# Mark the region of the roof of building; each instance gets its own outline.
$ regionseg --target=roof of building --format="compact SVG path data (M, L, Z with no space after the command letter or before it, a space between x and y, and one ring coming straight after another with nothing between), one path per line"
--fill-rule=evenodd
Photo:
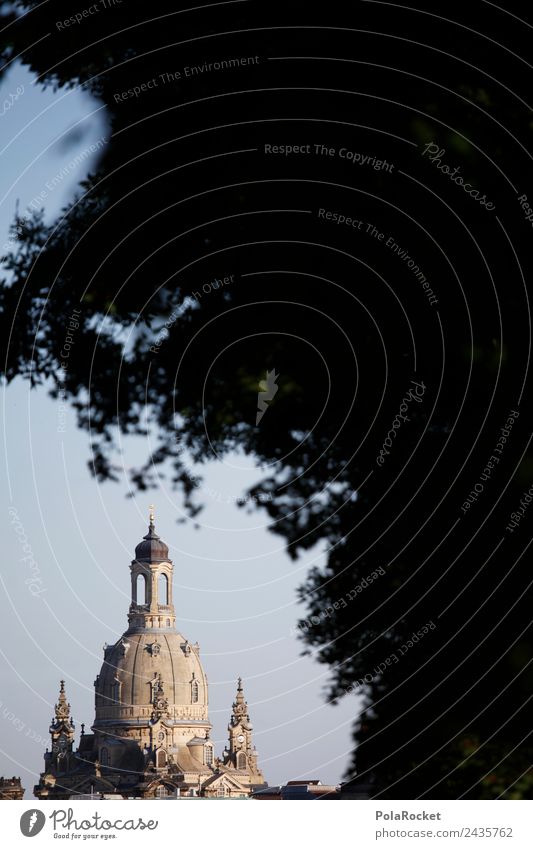
M169 550L167 546L156 533L154 524L151 518L149 526L148 533L136 547L135 552L135 559L141 561L151 563L165 561L169 561Z
M237 789L242 790L247 790L247 786L239 780L239 773L235 771L230 772L225 770L224 772L218 772L203 782L202 787L205 788L217 783L222 780L226 780Z
M174 756L174 761L178 770L184 773L205 773L211 771L211 767L207 766L192 756L187 744L179 747L177 752Z

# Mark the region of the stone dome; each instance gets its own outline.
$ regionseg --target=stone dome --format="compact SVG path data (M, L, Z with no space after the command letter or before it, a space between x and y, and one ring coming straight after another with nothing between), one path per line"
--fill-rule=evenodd
M161 707L164 714L171 720L200 722L208 720L208 690L207 679L200 660L198 646L190 644L178 631L171 630L146 629L136 633L125 633L117 643L105 649L104 662L95 684L96 696L96 726L102 720L119 720L134 724L138 721L148 723L154 709Z
M149 563L155 563L169 560L169 551L168 547L155 532L153 523L151 520L148 533L139 544L135 547L135 559L141 561Z

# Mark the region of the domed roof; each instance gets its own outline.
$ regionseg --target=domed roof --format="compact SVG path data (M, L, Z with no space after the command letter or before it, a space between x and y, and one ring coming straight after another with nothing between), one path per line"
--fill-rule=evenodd
M155 527L151 519L149 526L148 534L143 539L136 547L135 552L135 559L138 560L151 563L169 560L169 552L168 547L155 532Z
M97 699L96 720L109 719L124 714L132 721L149 716L153 700L153 686L162 688L161 696L168 702L170 715L180 719L179 714L185 714L199 720L207 719L208 693L207 680L199 656L198 646L192 645L177 631L151 632L147 630L140 633L126 634L112 646L106 648L104 662L95 685ZM116 682L120 684L120 708L117 704Z

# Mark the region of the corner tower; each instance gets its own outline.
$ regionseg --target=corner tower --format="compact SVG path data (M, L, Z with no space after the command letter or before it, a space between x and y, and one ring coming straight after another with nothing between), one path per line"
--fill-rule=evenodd
M245 776L245 783L254 786L265 786L264 777L258 766L258 755L252 739L253 726L250 721L248 706L245 700L241 677L237 683L237 691L236 698L233 704L233 710L228 727L229 735L229 745L224 752L223 763L226 767L234 769Z
M63 680L60 681L60 689L58 701L55 706L55 714L50 725L51 745L51 751L49 755L49 765L54 765L58 772L67 771L72 756L75 733L75 728L71 715L70 717L71 707L67 700L65 690L65 684Z

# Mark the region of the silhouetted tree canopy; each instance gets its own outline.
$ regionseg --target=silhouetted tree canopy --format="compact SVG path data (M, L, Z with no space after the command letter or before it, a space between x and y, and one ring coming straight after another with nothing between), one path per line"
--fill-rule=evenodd
M202 506L183 451L202 463L237 447L270 465L271 472L250 491L293 557L320 542L327 546L327 565L311 571L302 587L302 640L331 671L328 699L364 697L365 711L354 726L354 754L345 775L374 783L373 795L391 798L528 798L532 797L530 517L506 529L533 479L528 385L530 226L520 202L531 174L529 35L520 3L502 10L480 0L459 9L443 3L402 7L379 3L320 6L227 2L186 10L165 1L152 6L122 1L67 26L57 27L77 12L68 2L13 2L3 16L2 47L5 69L20 60L46 85L83 87L100 99L110 124L98 168L79 186L76 199L52 226L19 210L17 249L7 256L0 302L5 378L23 377L67 396L90 439L89 469L103 482L116 476L117 434L157 433L157 447L132 477L138 489L150 488L165 474L181 487L192 517ZM255 425L258 385L272 368L279 374L277 392L259 426ZM76 309L80 323L66 364L61 352L66 322ZM501 453L494 451L510 416L513 421ZM454 167L479 198L451 179Z

